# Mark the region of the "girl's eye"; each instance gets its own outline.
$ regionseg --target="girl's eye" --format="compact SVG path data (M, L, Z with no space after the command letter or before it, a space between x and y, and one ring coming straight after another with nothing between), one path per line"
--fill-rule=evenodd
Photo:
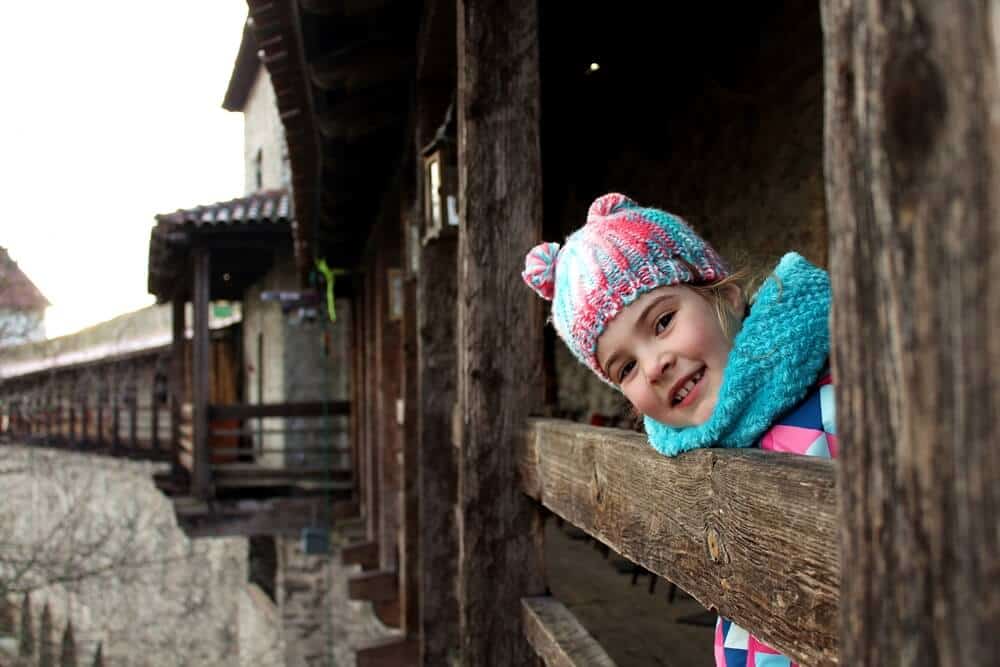
M669 325L671 321L673 316L673 312L669 312L660 316L657 320L655 326L655 332L657 336L664 331Z
M624 363L619 370L618 374L618 378L619 384L630 374L635 365L635 361L631 360Z

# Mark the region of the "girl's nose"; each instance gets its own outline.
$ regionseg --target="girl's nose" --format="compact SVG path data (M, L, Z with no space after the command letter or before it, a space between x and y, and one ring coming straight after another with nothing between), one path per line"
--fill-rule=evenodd
M657 382L669 369L673 363L673 355L668 352L651 350L644 357L641 363L643 372L647 378L648 382L653 383Z

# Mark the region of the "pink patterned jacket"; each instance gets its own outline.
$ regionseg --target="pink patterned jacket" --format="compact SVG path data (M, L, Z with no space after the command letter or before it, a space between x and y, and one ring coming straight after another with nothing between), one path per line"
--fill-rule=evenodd
M835 420L836 413L832 380L827 372L813 390L794 410L787 414L762 437L759 443L761 449L828 458L836 458L838 451ZM714 651L716 667L798 667L790 659L774 650L734 623L720 616L716 626Z

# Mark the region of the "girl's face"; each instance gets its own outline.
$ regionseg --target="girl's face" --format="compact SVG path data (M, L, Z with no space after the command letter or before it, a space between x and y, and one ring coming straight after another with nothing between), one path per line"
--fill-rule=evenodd
M607 326L598 340L597 359L607 374L640 413L672 427L694 426L706 422L714 410L731 344L723 330L714 306L708 299L686 286L665 286L647 292L620 312ZM739 290L735 287L723 293L734 308L741 308Z

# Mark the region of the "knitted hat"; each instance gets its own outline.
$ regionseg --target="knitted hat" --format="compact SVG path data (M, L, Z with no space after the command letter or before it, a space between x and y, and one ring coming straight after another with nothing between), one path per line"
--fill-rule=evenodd
M625 307L647 292L658 287L679 284L711 284L727 276L729 271L716 251L677 216L654 208L644 208L622 194L612 193L598 198L590 207L585 225L568 237L564 246L554 243L542 243L527 253L523 280L540 296L553 302L551 319L557 332L575 356L606 382L610 381L596 359L597 342L608 323Z

